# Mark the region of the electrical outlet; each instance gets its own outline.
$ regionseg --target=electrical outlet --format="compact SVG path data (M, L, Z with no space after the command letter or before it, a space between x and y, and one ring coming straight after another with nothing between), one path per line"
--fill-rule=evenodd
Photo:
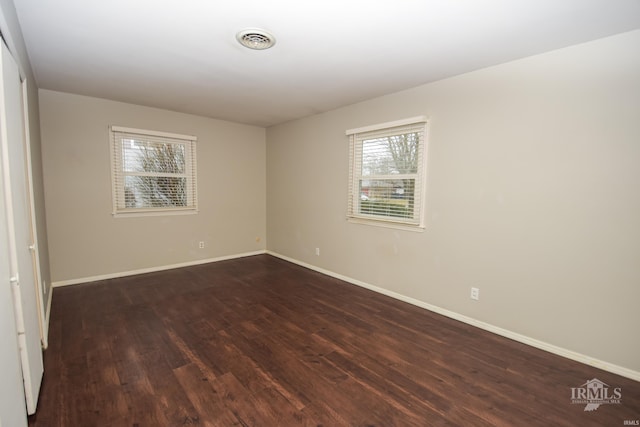
M479 300L480 292L479 288L472 287L471 290L470 298L474 300Z
M315 252L316 256L320 256L320 248L315 248Z
M205 243L204 241L200 241L199 244L199 249L204 249L205 247Z

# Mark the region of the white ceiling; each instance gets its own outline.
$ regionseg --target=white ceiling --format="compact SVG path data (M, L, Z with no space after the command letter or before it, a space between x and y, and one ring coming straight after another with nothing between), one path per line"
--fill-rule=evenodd
M507 61L639 28L640 24L640 0L262 0L14 0L38 87L116 100L262 126L268 126ZM274 34L278 43L268 51L253 51L239 45L235 39L236 32L248 27L264 28Z

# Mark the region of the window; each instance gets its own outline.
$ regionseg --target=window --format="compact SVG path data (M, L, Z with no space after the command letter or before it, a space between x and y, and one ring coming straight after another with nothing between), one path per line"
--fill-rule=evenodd
M111 131L111 153L113 200L113 215L188 213L195 213L197 209L196 174L196 137L183 135L112 126Z
M350 130L346 132L350 140L350 153L348 219L353 222L360 222L418 230L424 229L423 210L425 187L426 129L426 117L419 117L410 119Z

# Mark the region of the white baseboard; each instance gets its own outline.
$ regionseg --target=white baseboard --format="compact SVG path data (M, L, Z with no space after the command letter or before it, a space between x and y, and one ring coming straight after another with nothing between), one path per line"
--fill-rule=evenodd
M597 359L511 331L431 304L382 288L303 262L272 251L266 251L267 254L341 280L425 309L502 336L522 343L572 360L610 372L640 382L640 372Z
M52 287L61 287L104 280L123 277L168 270L173 269L217 262L226 260L246 257L256 255L265 254L267 250L259 250L261 251L250 252L219 257L185 262L169 265L159 266L135 270L108 274L74 279L52 282Z

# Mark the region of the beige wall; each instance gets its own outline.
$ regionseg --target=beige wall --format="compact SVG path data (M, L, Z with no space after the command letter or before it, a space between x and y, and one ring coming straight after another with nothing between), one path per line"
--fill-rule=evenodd
M12 0L0 0L0 14L1 30L14 58L19 65L21 72L26 79L28 91L27 98L29 121L30 144L36 225L38 234L37 242L43 293L43 299L45 308L50 300L51 280L49 265L49 259L42 169L38 90L36 85L15 8Z
M640 315L640 30L462 75L267 129L267 212L268 250L280 254L537 340L640 372L640 342L637 338ZM431 118L428 154L427 231L418 233L348 223L345 218L347 197L347 141L344 130L424 114ZM469 297L470 287L480 287L480 301L474 302ZM317 246L322 250L319 257L313 252Z
M44 90L40 90L40 98L43 159L52 277L55 283L209 259L264 250L266 233L265 192L265 130L261 128L100 99ZM198 186L199 213L195 215L119 218L112 216L108 125L115 125L193 135L197 136ZM198 249L198 241L205 241L205 249Z

